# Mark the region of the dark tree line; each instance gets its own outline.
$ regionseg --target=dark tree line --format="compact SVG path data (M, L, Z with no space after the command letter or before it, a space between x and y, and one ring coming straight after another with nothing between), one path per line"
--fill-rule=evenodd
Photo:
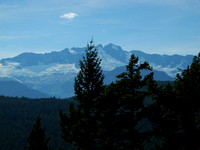
M169 84L165 86L159 86L153 77L153 72L145 76L140 75L142 70L153 70L147 62L139 63L139 58L132 54L130 58L129 63L126 67L126 71L117 76L118 80L116 82L109 85L104 85L103 82L104 76L101 67L101 60L98 56L98 52L93 43L93 40L87 46L86 53L82 60L80 60L80 70L76 78L74 87L75 91L75 97L76 103L71 103L69 107L69 113L67 114L60 111L60 124L62 131L62 137L66 142L71 144L73 149L84 150L93 149L97 150L110 149L122 150L137 149L167 149L187 150L190 149L195 150L200 149L200 98L200 54L194 57L192 64L185 70L180 70L180 72L177 76L173 85Z

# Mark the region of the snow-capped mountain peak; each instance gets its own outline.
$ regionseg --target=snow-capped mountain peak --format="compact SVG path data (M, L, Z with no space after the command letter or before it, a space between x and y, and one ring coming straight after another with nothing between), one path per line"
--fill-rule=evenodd
M73 96L73 86L74 78L77 74L79 70L79 61L85 53L86 47L80 48L74 47L72 48L67 48L61 51L54 51L50 53L41 54L31 53L24 53L12 58L9 58L0 60L0 77L7 77L19 80L22 83L30 87L38 90L49 95L61 97ZM171 55L173 56L165 55L151 54L147 54L143 52L134 50L135 51L128 52L124 50L119 46L118 46L111 43L104 46L100 44L96 46L99 56L102 60L102 67L106 74L112 73L117 72L118 67L122 67L128 64L129 59L131 54L134 54L139 57L140 62L147 61L155 70L164 72L162 74L163 78L157 78L164 80L164 79L171 80L169 76L174 77L178 71L177 68L185 69L192 61L193 56L191 55L184 56L178 55ZM106 76L112 76L111 74Z

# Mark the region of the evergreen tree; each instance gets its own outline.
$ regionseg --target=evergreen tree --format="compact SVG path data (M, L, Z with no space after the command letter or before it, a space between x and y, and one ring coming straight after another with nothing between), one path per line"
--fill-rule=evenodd
M93 43L93 41L92 39L88 45L87 44L87 48L85 51L86 55L84 57L83 55L83 60L80 60L79 64L80 68L80 70L76 78L75 77L75 82L74 86L75 94L79 103L83 108L84 106L87 111L92 110L93 106L95 101L94 100L103 92L104 88L103 84L104 76L102 73L101 65L101 61L102 61L98 56L98 52Z
M130 58L129 63L126 67L126 71L119 75L117 77L121 79L122 80L117 81L117 85L119 88L119 95L121 95L120 100L121 105L120 108L120 112L119 117L123 119L121 123L121 129L123 129L122 133L125 138L125 143L123 144L128 146L127 148L129 149L142 148L143 142L145 137L141 135L139 129L136 129L136 127L143 117L144 117L142 113L143 111L144 104L144 100L147 95L145 89L146 86L148 81L153 75L152 73L144 77L142 77L141 72L143 70L152 70L152 69L147 62L146 62L139 64L139 58L132 54ZM146 131L141 131L144 132Z
M97 121L96 114L97 111L96 106L96 102L97 98L101 95L104 89L103 81L104 77L102 73L101 64L101 60L98 56L98 52L93 43L93 40L91 40L86 49L86 54L80 62L80 70L75 80L74 88L76 97L78 104L77 108L74 108L73 104L70 105L70 110L69 115L64 114L60 112L61 125L63 134L62 135L65 141L73 144L75 149L95 149L96 145L97 137L97 129L96 125Z
M121 74L117 76L120 80L115 83L110 84L106 89L102 97L98 102L99 102L100 111L99 128L103 145L108 149L134 149L138 148L141 149L143 142L144 138L141 138L142 134L140 134L136 127L138 123L142 118L141 113L143 107L143 103L146 95L145 87L149 79L154 74L150 74L142 78L141 71L145 69L150 70L152 69L147 62L139 64L139 58L134 55L131 55L129 63L126 67L126 71Z
M174 87L168 84L166 87L159 87L154 83L148 85L148 92L155 101L147 110L146 114L148 114L154 127L153 131L151 134L156 137L160 140L161 144L159 149L199 149L200 147L198 140L200 137L200 127L199 129L200 123L200 102L198 98L200 95L200 54L194 57L192 64L188 68L184 70L180 70L182 74L177 74L177 75Z
M46 138L45 135L45 128L42 128L41 125L41 118L42 117L38 116L34 125L33 126L33 127L29 135L27 141L28 142L27 147L26 145L24 149L27 150L49 150L48 146L49 138Z
M184 70L181 70L181 74L178 74L176 78L175 85L176 95L178 100L179 106L176 111L179 112L181 124L182 124L182 128L184 132L183 136L183 140L182 143L184 143L185 149L199 149L200 145L198 140L200 137L200 132L199 128L200 122L198 121L200 118L199 112L200 110L200 99L199 101L200 93L200 52L198 55L194 57L191 66L188 66L188 68Z

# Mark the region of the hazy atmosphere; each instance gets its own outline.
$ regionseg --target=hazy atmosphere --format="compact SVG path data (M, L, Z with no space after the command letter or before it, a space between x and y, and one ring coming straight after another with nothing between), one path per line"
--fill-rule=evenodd
M124 49L128 51L133 50L140 50L147 53L170 54L179 54L183 55L190 54L196 55L199 51L200 47L200 0L114 0L45 0L1 0L0 3L0 58L15 56L23 52L47 52L60 50L73 47L84 47L93 35L95 44L101 44L105 45L111 43L119 45Z

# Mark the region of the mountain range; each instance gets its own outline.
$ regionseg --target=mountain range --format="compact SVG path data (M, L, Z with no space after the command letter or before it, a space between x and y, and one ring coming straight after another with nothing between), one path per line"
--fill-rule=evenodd
M61 97L59 98L69 97L74 95L73 85L74 83L74 79L77 74L79 70L79 61L85 53L86 47L80 48L75 47L71 48L67 48L61 51L54 51L50 53L41 54L31 53L23 53L15 57L11 58L7 58L0 60L0 81L3 81L5 78L16 83L23 85L30 89L36 90L43 94L41 95ZM178 55L170 55L148 54L138 50L133 50L129 52L124 50L119 46L113 44L109 44L104 46L100 44L96 46L98 50L99 57L102 58L102 66L105 76L105 85L115 81L117 75L125 71L125 67L128 63L131 54L135 54L135 56L139 57L140 63L146 61L153 67L154 76L155 80L166 81L173 81L175 77L178 72L177 68L184 69L192 63L193 55L188 55L184 56ZM143 72L144 75L149 72ZM24 95L28 97L30 96Z

